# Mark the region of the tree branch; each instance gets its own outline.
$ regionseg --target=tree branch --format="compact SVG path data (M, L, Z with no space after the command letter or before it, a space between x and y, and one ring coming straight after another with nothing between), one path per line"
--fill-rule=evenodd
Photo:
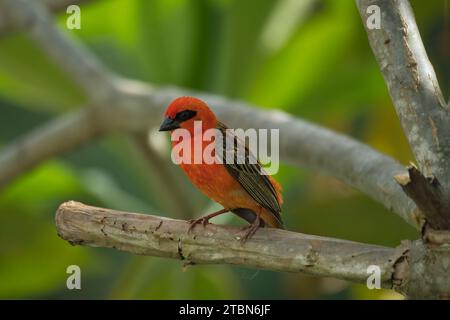
M52 120L48 123L31 131L21 138L14 142L3 148L0 154L0 189L4 187L14 179L23 173L29 170L38 164L55 156L61 155L74 149L87 141L91 141L96 137L102 133L103 128L101 123L95 115L95 109L84 108L76 112L59 117Z
M242 231L237 228L219 226L210 224L205 227L198 226L190 233L186 233L189 225L186 221L170 219L147 215L123 212L89 206L75 202L66 202L59 207L56 216L56 224L59 236L73 244L107 247L138 254L178 259L188 264L227 264L278 271L299 272L320 276L332 277L365 283L368 276L367 269L370 265L376 265L380 267L383 288L391 288L395 262L405 253L405 246L395 249L341 240L308 235L275 229L259 229L255 236L243 244L239 241Z
M378 0L356 0L364 25L366 29L371 47L379 64L400 120L420 168L424 175L436 177L449 193L450 189L450 138L450 112L440 89L433 67L428 58L417 27L412 9L407 0L394 0L390 1ZM370 29L366 22L369 15L366 9L371 5L377 5L381 11L381 29Z
M404 293L411 298L444 299L449 298L450 286L450 279L447 275L450 258L450 252L448 247L450 222L450 108L446 104L438 83L434 70L428 58L417 27L412 9L407 0L356 0L372 49L379 64L399 118L419 166L420 171L412 165L407 174L397 175L396 179L407 195L414 200L427 222L422 229L424 243L418 240L411 246L407 255L397 262L395 276L404 280L394 284L397 290ZM368 16L376 14L376 10L367 12L368 8L373 5L381 12L381 24L379 29L369 27Z
M4 11L8 16L9 21L13 21L16 27L20 27L27 32L28 36L38 44L44 52L66 72L86 93L93 102L107 100L114 88L114 82L116 79L116 75L108 69L89 52L86 48L70 38L69 33L64 33L52 23L52 18L42 2L23 0L1 0Z

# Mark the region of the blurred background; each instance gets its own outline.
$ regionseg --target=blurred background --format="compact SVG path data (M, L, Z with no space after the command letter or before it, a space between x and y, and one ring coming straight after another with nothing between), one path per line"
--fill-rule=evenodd
M401 129L382 77L371 51L354 1L309 0L98 0L81 4L81 30L65 30L67 16L64 11L57 18L62 30L83 43L113 70L125 76L160 85L175 85L227 96L268 108L276 108L352 136L406 164L413 159ZM144 157L128 137L117 134L97 140L61 158L52 159L22 176L0 192L0 298L62 298L213 299L295 299L302 298L335 299L397 299L401 296L387 290L369 290L364 286L336 280L226 266L199 266L184 268L180 261L137 256L109 249L71 246L57 236L54 224L55 209L64 201L75 200L98 206L183 218L198 215L216 209L205 197L191 187L180 170L168 160L169 151L155 154L152 161ZM282 165L277 177L284 187L284 221L289 230L396 247L402 239L416 239L418 234L398 217L364 195L327 176ZM81 106L87 100L73 82L20 32L0 37L0 149L23 134L55 117ZM447 0L423 1L412 1L421 34L445 96L450 94L450 66L449 5ZM66 268L74 263L82 269L82 290L66 289ZM164 177L168 171L175 176L183 191L174 197L168 195ZM230 215L215 222L236 223Z

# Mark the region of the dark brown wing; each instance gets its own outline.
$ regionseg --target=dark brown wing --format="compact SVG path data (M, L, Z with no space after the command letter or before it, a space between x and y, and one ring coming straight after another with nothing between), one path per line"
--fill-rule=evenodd
M276 191L274 187L266 174L262 174L263 170L264 170L258 160L250 151L245 144L245 142L240 140L237 136L230 132L226 126L219 121L218 128L222 133L223 139L222 143L223 153L223 162L226 169L242 186L256 202L269 211L276 217L281 226L283 225L281 217L281 208L278 200ZM227 163L226 158L226 154L232 152L234 160L232 163ZM245 158L238 162L237 159L238 154L243 155ZM237 152L238 148L241 148L241 153Z

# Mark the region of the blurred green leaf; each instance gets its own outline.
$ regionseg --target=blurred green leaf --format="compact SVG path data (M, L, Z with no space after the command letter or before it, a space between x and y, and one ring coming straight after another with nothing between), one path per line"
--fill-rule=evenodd
M198 39L198 30L197 11L193 1L187 0L156 0L152 1L140 0L138 2L139 9L137 17L139 25L139 49L144 55L145 62L148 67L149 79L157 83L168 83L176 85L185 85L190 73L189 64L194 58L194 54L197 52L195 46Z
M139 295L146 299L222 299L239 298L240 287L234 276L226 266L208 266L188 267L183 273L181 263L175 263L171 261L158 260L149 275Z
M0 42L0 95L18 103L22 106L36 110L49 111L62 111L80 104L84 101L84 97L81 92L63 71L56 66L29 40L21 35L13 35L2 39Z
M273 0L249 0L245 1L235 0L227 11L227 17L223 24L224 31L223 38L218 56L218 66L215 78L216 87L213 89L217 92L230 96L238 95L242 85L248 81L248 77L254 72L254 66L258 60L259 50L259 39L261 35L263 27L272 8L275 3Z
M330 70L346 52L347 46L352 40L354 33L351 22L356 20L351 18L354 13L353 3L345 1L324 1L325 8L312 16L308 23L302 24L289 42L277 53L273 57L269 57L265 64L254 77L254 81L246 96L249 101L262 106L287 109L296 107L296 101L301 101L312 88L319 88L322 81L330 77Z
M76 195L85 194L81 184L76 175L68 166L61 162L51 162L30 172L25 176L20 178L1 194L0 199L0 205L6 205L15 208L24 214L38 215L44 213L51 214L55 213L54 209L63 201ZM8 211L4 211L3 215L7 214L12 215Z
M68 168L58 163L51 163L36 170L17 182L0 196L0 262L0 298L25 298L41 296L43 292L65 286L67 276L66 269L70 264L84 265L89 259L86 249L73 247L57 236L53 218L58 204L66 199L84 194L76 178Z

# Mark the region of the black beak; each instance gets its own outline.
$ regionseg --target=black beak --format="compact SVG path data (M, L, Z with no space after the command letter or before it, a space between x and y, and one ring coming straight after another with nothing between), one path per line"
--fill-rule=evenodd
M177 121L168 117L166 118L165 118L159 129L159 131L168 131L180 128L180 123Z

